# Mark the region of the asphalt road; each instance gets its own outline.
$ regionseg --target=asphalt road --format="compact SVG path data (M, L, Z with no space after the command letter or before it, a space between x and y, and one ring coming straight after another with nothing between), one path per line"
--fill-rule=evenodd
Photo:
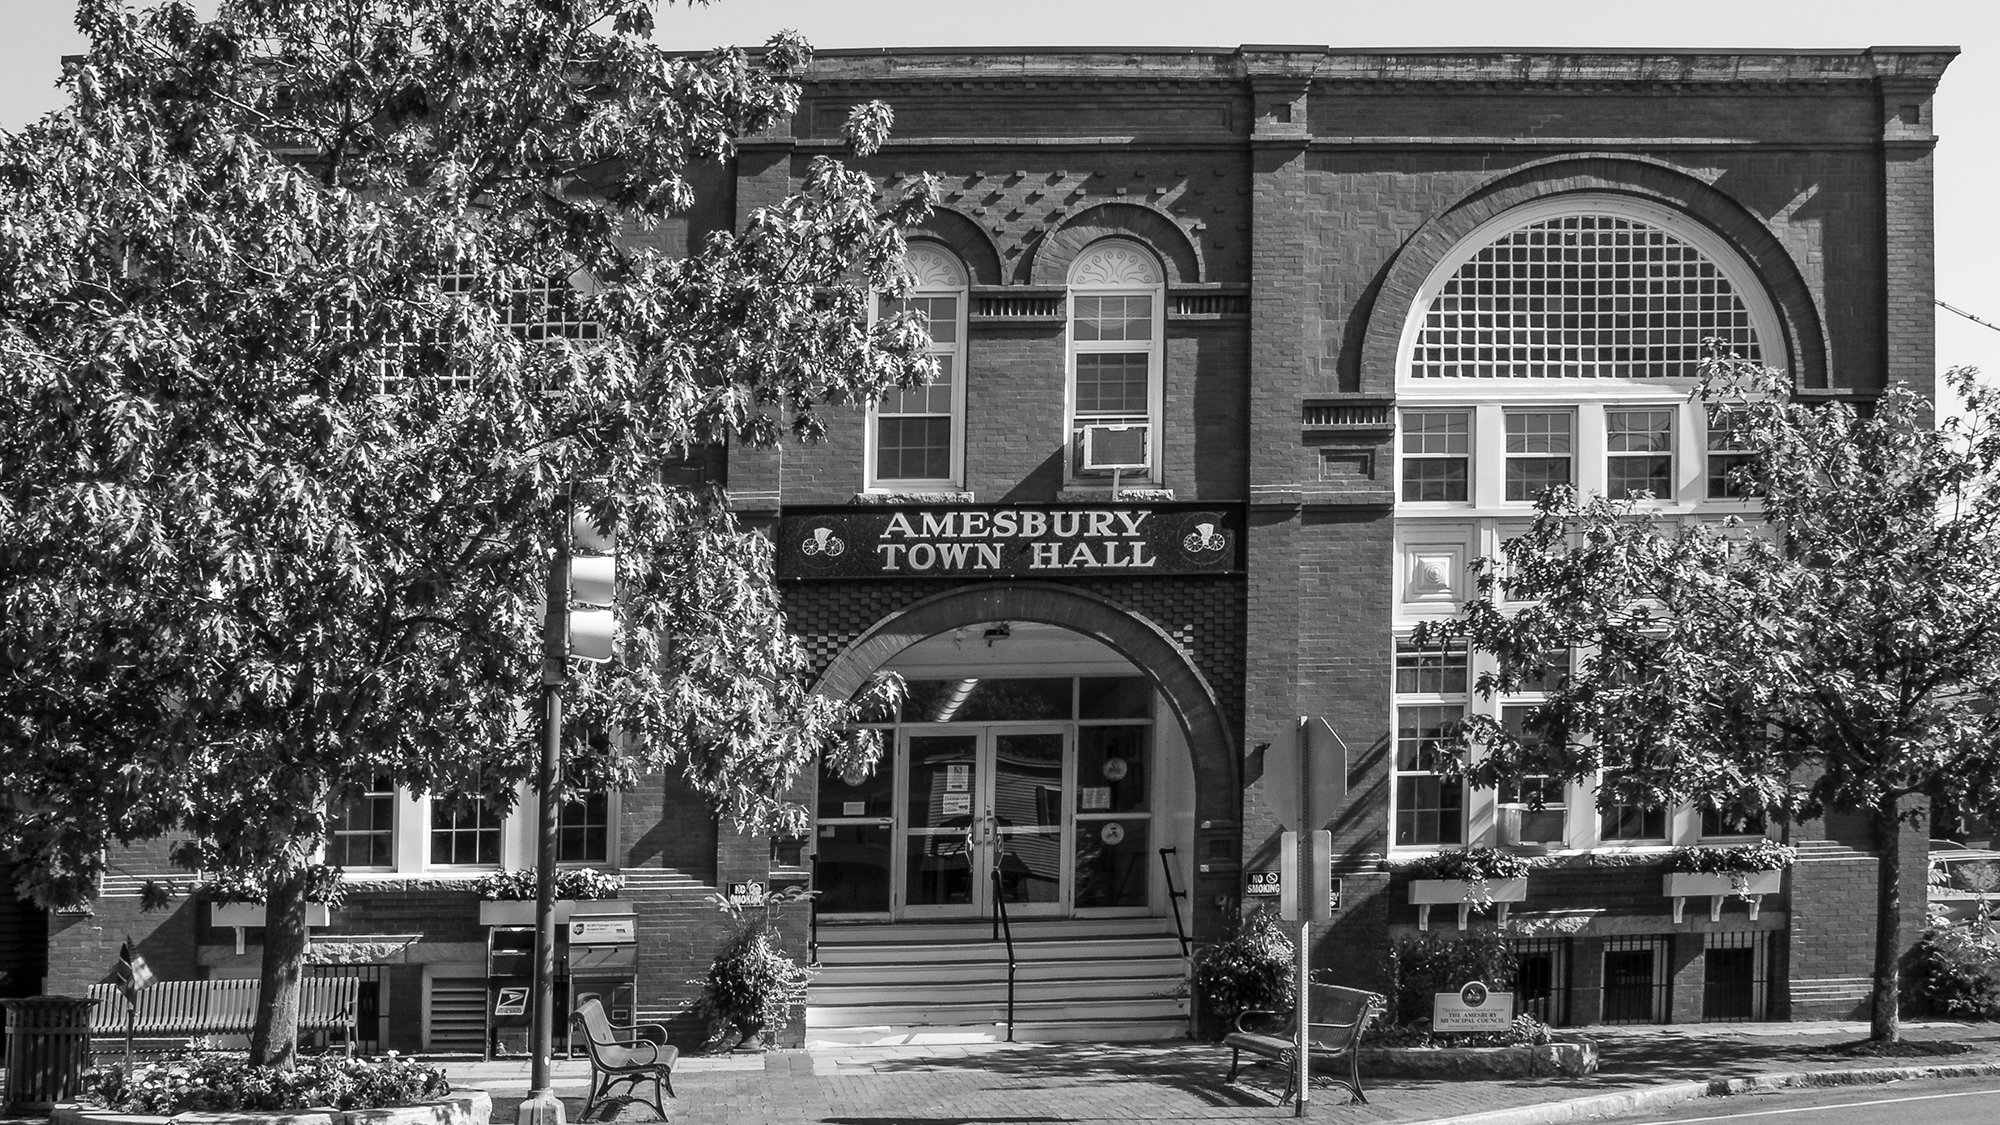
M1784 1091L1698 1099L1670 1111L1616 1119L1617 1125L1691 1125L1698 1122L1741 1122L1745 1125L1856 1125L1989 1125L2000 1120L2000 1079L1991 1076L1807 1090Z

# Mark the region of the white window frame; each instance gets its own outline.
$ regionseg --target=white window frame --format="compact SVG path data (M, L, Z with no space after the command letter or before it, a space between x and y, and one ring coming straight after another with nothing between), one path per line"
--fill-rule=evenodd
M883 410L889 399L908 392L892 391L868 407L864 452L864 490L880 492L960 489L965 479L964 466L966 402L966 362L969 292L969 272L958 258L940 246L926 242L914 242L906 250L905 261L917 278L905 298L952 298L955 304L954 342L941 344L934 338L929 354L937 360L942 375L950 380L949 422L950 430L949 475L942 477L892 477L879 475L880 430L883 420L898 417L939 417L936 411ZM879 298L876 307L879 314L883 303Z
M1080 473L1081 426L1098 422L1141 421L1137 414L1112 416L1079 413L1077 405L1077 371L1079 354L1145 354L1147 363L1147 406L1143 420L1147 427L1150 471L1142 475L1136 472L1122 478L1121 484L1157 484L1162 478L1162 408L1164 396L1165 272L1154 252L1134 240L1111 238L1092 244L1079 255L1069 271L1066 316L1064 480L1079 484L1110 483L1112 473ZM1143 350L1129 340L1078 340L1078 298L1149 296L1150 300L1150 338Z
M1395 445L1397 462L1395 472L1398 505L1425 508L1460 509L1473 505L1478 494L1481 442L1478 424L1478 412L1471 407L1441 404L1405 407L1397 412L1398 428ZM1466 497L1462 500L1412 500L1405 496L1408 468L1412 462L1440 462L1463 459L1466 467ZM1463 416L1466 426L1466 448L1463 453L1409 452L1410 432L1403 423L1411 414Z

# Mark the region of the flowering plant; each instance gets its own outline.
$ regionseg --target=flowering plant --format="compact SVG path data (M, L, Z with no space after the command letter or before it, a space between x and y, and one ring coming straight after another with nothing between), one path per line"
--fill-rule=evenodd
M1482 912L1493 905L1492 881L1525 877L1537 863L1527 857L1489 847L1478 847L1452 851L1443 851L1424 856L1409 863L1406 869L1413 879L1461 881L1467 884L1465 901Z
M1749 875L1787 869L1796 861L1797 849L1766 838L1751 845L1724 847L1693 846L1676 848L1669 856L1666 869L1672 873L1717 874L1728 875L1737 896L1746 897Z
M261 876L241 871L223 871L203 875L194 890L209 901L221 904L261 904L267 900L266 886ZM343 902L346 891L343 868L318 863L306 870L306 902L338 907Z
M570 900L616 899L623 883L622 876L599 872L591 868L559 868L555 874L555 898ZM475 888L485 901L533 901L537 894L537 872L533 869L515 869L488 874L475 881Z
M136 1068L129 1076L117 1067L98 1067L84 1074L84 1099L121 1113L169 1116L187 1112L283 1111L323 1105L348 1110L403 1106L448 1095L452 1087L440 1069L392 1054L378 1059L329 1055L300 1059L292 1070L248 1065L240 1054L190 1051Z

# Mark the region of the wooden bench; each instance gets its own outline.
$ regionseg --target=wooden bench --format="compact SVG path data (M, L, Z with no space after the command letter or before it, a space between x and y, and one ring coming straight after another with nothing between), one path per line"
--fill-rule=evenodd
M251 1034L262 987L255 979L159 981L137 992L130 1029L136 1038L181 1038L217 1034ZM357 1034L357 1013L360 981L353 977L310 977L301 982L299 1032L338 1034L346 1051L351 1054ZM117 984L92 985L89 996L98 1001L92 1012L92 1035L105 1040L122 1039L128 1028L126 999Z
M675 1096L670 1076L679 1050L666 1043L665 1027L659 1024L611 1025L599 1000L593 997L583 1000L571 1017L572 1027L580 1032L591 1062L591 1083L586 1105L576 1120L587 1120L593 1109L615 1083L626 1082L636 1092L639 1083L650 1080L655 1086L652 1103L662 1120L668 1118L660 1095ZM650 1031L656 1038L644 1035Z
M1375 993L1334 985L1309 983L1307 1040L1314 1060L1336 1066L1344 1060L1347 1077L1316 1076L1319 1083L1344 1087L1351 1093L1354 1104L1367 1104L1358 1068L1358 1046L1367 1024L1387 1006L1385 998ZM1227 1082L1235 1082L1243 1053L1259 1056L1262 1067L1275 1060L1287 1065L1287 1100L1296 1095L1297 1014L1252 1009L1239 1013L1236 1029L1225 1036L1223 1043L1233 1051Z

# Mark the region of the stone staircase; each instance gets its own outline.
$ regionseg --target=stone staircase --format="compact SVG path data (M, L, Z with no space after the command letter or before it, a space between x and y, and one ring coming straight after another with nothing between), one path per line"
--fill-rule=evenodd
M818 929L818 972L807 997L806 1034L808 1045L994 1042L1007 1040L1007 952L988 921L959 923L823 924ZM1185 962L1170 920L1152 918L1015 922L1012 929L1016 960L1013 1040L1018 1042L1129 1041L1181 1038L1188 1034L1189 1004L1185 987Z

